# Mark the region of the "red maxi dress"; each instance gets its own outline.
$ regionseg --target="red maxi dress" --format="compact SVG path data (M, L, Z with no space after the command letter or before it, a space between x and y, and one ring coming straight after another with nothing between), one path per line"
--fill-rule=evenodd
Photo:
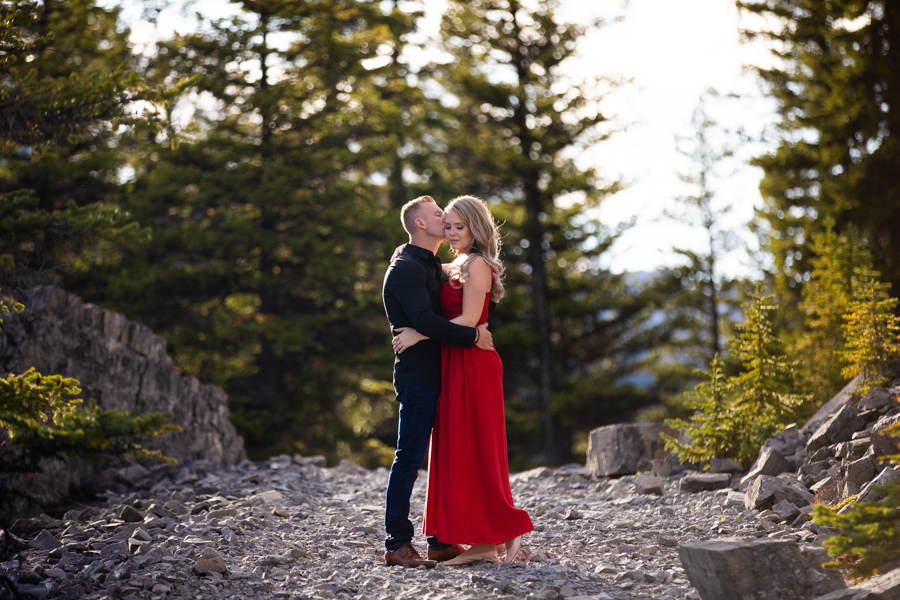
M426 506L424 516L424 534L436 536L441 543L483 544L498 544L535 529L527 512L514 506L510 487L502 380L502 363L496 352L442 344L442 387L431 441ZM450 320L462 314L462 288L455 288L448 282L443 285L440 300L444 316ZM486 322L490 295L486 294L484 306L479 324Z

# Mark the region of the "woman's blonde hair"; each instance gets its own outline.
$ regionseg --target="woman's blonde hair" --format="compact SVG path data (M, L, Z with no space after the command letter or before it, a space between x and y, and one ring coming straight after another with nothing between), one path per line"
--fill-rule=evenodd
M469 273L469 266L476 257L481 256L492 270L491 301L498 302L505 294L503 283L505 268L499 257L501 242L499 227L496 223L489 209L482 199L471 196L461 196L452 200L446 207L445 212L453 210L458 214L461 221L469 228L473 236L472 246L468 251L465 259L460 263L454 263L449 266L448 273L451 279L456 278L459 282L458 286L465 284Z

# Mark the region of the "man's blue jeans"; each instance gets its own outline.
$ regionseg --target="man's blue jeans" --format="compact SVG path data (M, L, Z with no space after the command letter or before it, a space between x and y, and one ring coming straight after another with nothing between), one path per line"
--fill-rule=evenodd
M418 473L428 449L431 433L435 422L437 402L440 394L440 388L430 384L415 381L401 390L399 396L400 408L397 447L391 468L386 497L385 529L387 534L385 545L387 551L392 552L413 539L414 529L409 517L411 495ZM429 547L439 549L443 546L434 538L428 538Z

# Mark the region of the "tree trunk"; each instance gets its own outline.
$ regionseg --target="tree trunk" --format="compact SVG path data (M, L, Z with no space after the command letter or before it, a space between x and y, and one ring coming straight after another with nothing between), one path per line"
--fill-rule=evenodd
M541 217L544 212L544 198L539 186L541 167L533 162L523 173L526 210L525 237L529 242L529 262L532 269L531 298L535 326L537 330L538 380L538 402L540 413L540 428L545 462L558 463L562 454L559 449L551 407L552 374L551 315L548 300L548 290L543 246L545 230ZM518 77L518 104L515 108L514 118L522 152L525 157L531 150L532 138L527 123L528 112L526 87L530 81L530 57L528 44L523 40L517 19L519 7L518 2L510 2L510 10L514 19L514 37L517 47L517 54L511 55Z

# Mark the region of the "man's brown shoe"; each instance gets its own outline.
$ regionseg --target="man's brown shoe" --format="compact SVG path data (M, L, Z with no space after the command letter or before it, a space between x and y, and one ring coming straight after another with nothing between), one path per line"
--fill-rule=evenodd
M442 550L436 550L428 549L427 554L428 559L441 562L455 558L464 552L464 548L457 544L454 544Z
M407 543L396 550L392 552L386 551L384 556L386 565L393 566L415 567L422 566L429 568L436 566L437 561L424 559L416 550L411 543Z

